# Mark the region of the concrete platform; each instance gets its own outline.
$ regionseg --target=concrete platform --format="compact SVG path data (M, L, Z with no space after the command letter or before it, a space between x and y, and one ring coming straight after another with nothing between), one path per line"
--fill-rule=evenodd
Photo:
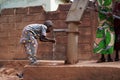
M37 65L26 65L24 69L24 80L120 80L120 64L119 60L118 62L110 62L100 63L96 63L96 61L92 60L94 61L78 61L80 62L74 65L64 65L64 61L48 61L42 60L44 61L39 61L39 64Z

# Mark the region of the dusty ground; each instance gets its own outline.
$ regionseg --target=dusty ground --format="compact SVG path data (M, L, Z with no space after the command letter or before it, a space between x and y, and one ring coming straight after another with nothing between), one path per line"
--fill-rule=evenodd
M16 61L12 60L14 61L0 61L0 80L22 80L17 77L19 76L16 76L16 74L21 73L23 69L25 64L26 64L26 61Z
M0 67L0 80L20 80L16 75L16 74L18 71L13 68L2 67L1 69Z

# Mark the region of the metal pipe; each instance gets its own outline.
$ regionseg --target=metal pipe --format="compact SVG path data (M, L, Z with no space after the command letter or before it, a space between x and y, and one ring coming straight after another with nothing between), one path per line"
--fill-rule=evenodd
M64 32L68 31L68 29L53 29L53 32Z

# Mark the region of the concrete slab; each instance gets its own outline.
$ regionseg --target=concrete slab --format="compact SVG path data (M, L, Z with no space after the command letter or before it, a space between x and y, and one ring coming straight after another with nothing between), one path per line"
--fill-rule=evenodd
M80 61L79 63L72 65L64 65L64 61L50 61L42 60L44 61L39 61L39 64L37 65L26 65L24 69L24 80L120 80L120 75L119 77L120 71L120 62L110 62L100 63L96 63L96 61Z

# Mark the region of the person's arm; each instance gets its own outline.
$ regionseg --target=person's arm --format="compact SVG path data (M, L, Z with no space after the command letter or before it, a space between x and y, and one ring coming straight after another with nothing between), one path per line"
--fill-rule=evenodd
M120 19L120 16L114 15L112 16L115 18Z
M47 36L41 35L39 38L40 41L45 42L50 42L55 43L55 40L47 38L45 37Z
M99 11L101 13L107 15L112 15L112 12L111 12Z
M98 7L97 0L94 0L93 2L96 13L97 12L99 12L108 16L112 15L112 12L99 11L98 11Z

